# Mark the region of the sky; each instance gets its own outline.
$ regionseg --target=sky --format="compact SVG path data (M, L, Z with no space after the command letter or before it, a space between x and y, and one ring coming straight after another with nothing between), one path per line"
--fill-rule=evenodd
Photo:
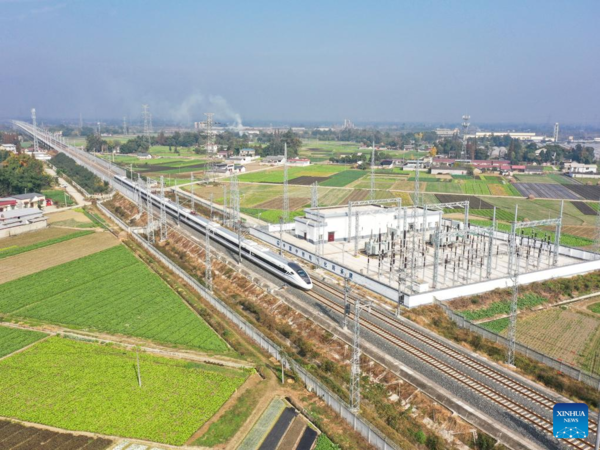
M600 69L600 3L596 0L501 0L338 1L328 0L241 1L63 0L0 0L0 120L28 116L33 106L41 120L78 118L80 113L86 121L129 118L130 122L140 121L142 103L149 104L154 118L185 123L204 120L203 112L213 111L222 123L262 121L287 122L340 122L347 118L355 122L458 123L463 114L471 114L471 123L561 123L600 125Z

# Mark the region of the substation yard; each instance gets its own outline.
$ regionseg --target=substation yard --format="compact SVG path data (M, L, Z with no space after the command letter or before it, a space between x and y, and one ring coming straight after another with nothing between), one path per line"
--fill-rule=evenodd
M386 357L400 362L431 384L441 388L454 400L459 399L473 407L505 429L527 439L528 444L518 446L518 440L513 441L515 448L527 448L530 443L535 448L561 449L572 448L586 449L593 448L591 442L597 426L592 422L590 441L576 439L559 442L552 437L552 406L565 399L532 382L528 381L498 365L483 359L407 321L395 317L386 312L375 309L371 314L365 313L362 320L364 339L368 342L364 351L376 359L382 350ZM330 320L330 331L344 339L345 335L341 328L343 308L343 294L329 283L318 282L320 275L313 273L312 277L315 284L313 291L303 292L288 287L286 291L310 309L302 310L307 316L316 318L324 315ZM280 316L279 300L273 299L267 303L272 314ZM245 267L278 284L278 279L244 263ZM188 245L188 250L202 261L202 256L197 253L200 246ZM418 380L410 380L427 394L427 386L418 385ZM272 297L264 296L259 299L259 304ZM283 315L287 322L295 324L294 320Z

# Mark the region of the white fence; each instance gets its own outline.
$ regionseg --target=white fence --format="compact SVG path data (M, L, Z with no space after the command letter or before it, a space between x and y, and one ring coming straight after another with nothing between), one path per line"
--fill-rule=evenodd
M280 347L240 316L227 305L215 296L197 281L141 237L135 233L121 220L101 204L97 204L99 208L116 222L120 227L129 232L133 239L141 245L157 259L183 279L203 298L272 356L279 361L282 355ZM314 392L321 398L371 444L381 450L399 450L398 446L387 439L383 433L367 421L351 411L348 405L295 361L286 358L285 362L287 367L292 369L303 382L309 391Z
M587 373L580 369L572 366L566 363L543 354L517 342L515 346L517 351L561 372L570 377L596 388L600 389L600 377ZM508 347L509 343L508 339L469 321L459 314L455 312L446 305L440 302L435 302L440 305L450 319L460 327L476 333L487 339Z

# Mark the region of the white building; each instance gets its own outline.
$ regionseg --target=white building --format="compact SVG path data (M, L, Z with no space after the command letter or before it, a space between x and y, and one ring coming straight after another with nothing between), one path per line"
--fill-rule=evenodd
M413 222L416 222L416 230L423 230L424 211L418 207L416 221L413 221L413 208L402 209L399 217L397 208L378 205L362 205L351 208L350 240L356 237L356 218L358 213L358 238L363 239L381 233L387 232L389 228L404 230L404 224L406 219L407 229L413 229ZM349 207L329 207L327 208L311 208L305 209L305 216L295 218L295 236L306 240L314 244L317 239L329 242L347 240L349 227L348 219ZM426 229L434 229L442 219L442 211L427 211L426 220Z
M25 232L32 231L44 228L47 226L47 219L38 208L23 208L0 212L0 238L17 235Z
M17 149L15 144L1 144L0 146L0 150L3 150L8 151L13 153L17 153Z
M597 174L597 164L584 164L576 162L566 162L564 165L564 172L572 176L576 176L578 174Z
M294 166L309 166L310 164L310 159L302 158L292 158L288 160L288 164Z
M228 164L229 163L240 164L240 165L247 164L251 162L256 159L256 157L250 156L232 156L227 159Z
M261 164L277 165L281 165L285 162L285 157L282 155L269 155L271 156L267 156L261 160Z
M459 134L459 130L457 128L453 129L441 128L437 128L435 131L439 138L451 138Z
M526 141L540 142L549 139L544 136L539 136L535 133L523 132L506 132L476 132L475 134L467 135L466 134L466 138L483 138L495 136L508 136L515 139Z

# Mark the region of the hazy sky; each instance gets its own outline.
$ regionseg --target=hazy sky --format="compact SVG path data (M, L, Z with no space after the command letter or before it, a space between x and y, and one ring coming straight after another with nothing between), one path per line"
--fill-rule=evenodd
M600 123L600 1L594 0L360 1L246 1L200 1L0 0L0 118L26 117L34 106L40 118L77 118L81 112L86 120L124 117L139 120L142 102L149 103L154 117L184 121L203 120L203 111L215 110L223 121L233 121L237 112L244 120L309 121L338 121L457 122L464 113L472 114L472 122Z

